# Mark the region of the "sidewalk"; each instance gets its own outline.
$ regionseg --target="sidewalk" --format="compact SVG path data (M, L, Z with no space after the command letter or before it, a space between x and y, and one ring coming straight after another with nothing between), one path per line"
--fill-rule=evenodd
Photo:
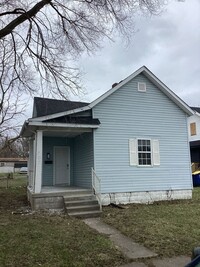
M143 246L136 243L130 238L127 237L114 228L106 224L99 219L101 218L90 218L88 219L83 220L87 225L96 230L100 233L108 235L110 239L121 252L128 258L132 260L136 259L156 257L158 255Z
M129 259L134 261L132 263L121 266L119 267L176 267L183 267L188 263L190 262L190 258L185 256L181 256L172 258L160 259L156 259L157 255L157 254L139 244L134 242L132 239L127 237L119 232L119 231L103 222L102 222L100 218L88 218L90 219L85 219L83 220L87 225L96 230L100 233L107 235L108 235L109 239L115 244L115 246ZM144 259L148 259L143 264Z

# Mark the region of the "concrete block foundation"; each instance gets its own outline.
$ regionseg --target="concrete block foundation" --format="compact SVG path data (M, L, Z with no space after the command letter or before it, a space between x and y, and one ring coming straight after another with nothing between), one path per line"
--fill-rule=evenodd
M41 194L37 194L31 193L28 189L27 193L28 197L32 210L38 210L57 209L64 209L64 202L62 193L60 196L58 193Z
M146 204L150 204L156 201L160 201L184 199L191 199L192 197L192 190L167 190L163 191L155 191L135 192L115 193L102 194L101 197L102 205L109 205L110 203L119 204L127 204L131 203Z

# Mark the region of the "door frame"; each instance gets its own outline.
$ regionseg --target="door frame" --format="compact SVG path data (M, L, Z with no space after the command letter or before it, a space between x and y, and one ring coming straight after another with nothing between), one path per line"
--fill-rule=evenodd
M53 186L56 186L56 170L55 166L56 162L56 148L61 148L59 147L65 148L67 149L68 157L69 167L68 171L69 177L69 181L68 185L66 182L66 186L70 186L71 182L71 177L70 173L71 175L70 156L70 146L54 146L53 149Z

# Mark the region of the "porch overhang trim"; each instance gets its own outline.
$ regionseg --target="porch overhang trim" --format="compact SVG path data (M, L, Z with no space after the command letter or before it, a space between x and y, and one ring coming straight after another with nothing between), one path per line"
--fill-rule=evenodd
M89 105L87 106L83 106L85 107L77 108L72 110L64 111L66 112L61 112L57 113L44 116L33 118L32 117L31 121L41 121L41 122L45 120L48 120L56 118L63 116L65 116L81 112L86 111L90 109L91 109Z
M52 123L42 122L30 121L29 124L30 126L45 127L51 127L68 128L90 128L92 129L99 128L100 125L85 124L81 124L65 123Z
M20 136L25 137L33 137L37 130L48 131L56 131L69 133L70 132L81 133L86 132L90 132L94 129L99 128L100 125L95 125L77 124L58 123L50 123L38 122L26 121L21 131Z

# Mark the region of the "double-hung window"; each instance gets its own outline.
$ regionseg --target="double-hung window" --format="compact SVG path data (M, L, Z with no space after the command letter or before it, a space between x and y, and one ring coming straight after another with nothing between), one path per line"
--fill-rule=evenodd
M152 165L152 153L151 144L151 140L139 139L137 140L138 154L138 165L145 166L145 165L150 166Z
M159 166L160 164L160 159L159 144L159 140L153 139L139 138L135 138L133 139L129 139L129 145L130 161L130 165L133 166Z

